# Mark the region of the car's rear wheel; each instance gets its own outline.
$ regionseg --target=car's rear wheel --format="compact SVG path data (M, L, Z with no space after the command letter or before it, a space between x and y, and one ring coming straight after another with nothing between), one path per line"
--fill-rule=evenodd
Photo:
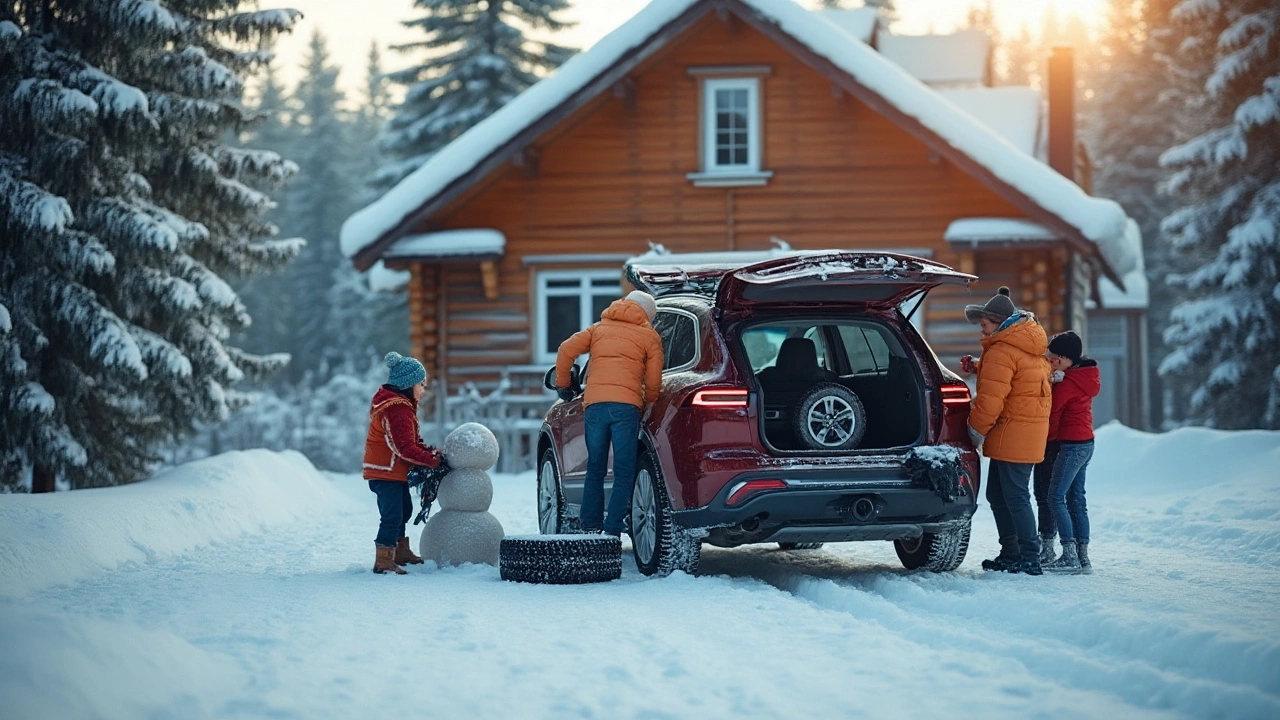
M647 453L640 456L631 505L630 534L637 567L643 574L665 576L676 570L682 570L691 574L695 573L700 557L701 539L693 538L675 526L670 502L665 485L658 475L651 457Z
M910 570L923 569L934 572L946 572L954 570L962 563L966 555L970 536L971 524L967 522L958 527L943 533L924 533L921 537L902 539L894 541L895 550L904 567Z
M778 543L780 550L814 550L822 548L825 543L817 542L782 542Z
M567 525L564 513L565 504L554 453L549 449L544 452L539 466L538 479L538 513L540 534L553 535L562 533Z
M802 443L810 449L821 450L842 450L856 448L866 432L866 415L864 405L854 392L837 383L818 383L800 398L792 415L793 430Z

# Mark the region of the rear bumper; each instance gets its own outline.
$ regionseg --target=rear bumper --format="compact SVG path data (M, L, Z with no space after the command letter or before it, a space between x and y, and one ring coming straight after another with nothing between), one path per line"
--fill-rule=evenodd
M901 471L889 467L853 470L825 470L782 474L746 473L727 483L709 505L674 512L674 523L686 529L707 529L706 542L727 547L758 542L835 542L869 540L890 540L919 537L924 533L938 533L968 523L977 507L972 489L962 484L961 495L951 502L944 501L930 489L912 484ZM766 477L783 479L789 487L756 493L730 506L727 498L742 482Z

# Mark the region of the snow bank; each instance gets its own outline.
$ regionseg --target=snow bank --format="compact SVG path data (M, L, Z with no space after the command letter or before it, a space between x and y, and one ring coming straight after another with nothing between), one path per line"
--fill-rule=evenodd
M304 521L312 514L332 512L345 504L343 496L300 453L253 450L227 453L166 471L150 480L126 486L41 495L0 495L0 597L23 595L52 586L66 584L132 563L152 563L204 546L260 532L275 526Z

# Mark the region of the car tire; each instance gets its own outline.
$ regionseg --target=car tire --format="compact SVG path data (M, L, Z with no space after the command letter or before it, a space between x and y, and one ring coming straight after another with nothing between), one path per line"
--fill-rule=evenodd
M613 535L587 535L552 535L516 536L504 538L500 544L499 565L501 579L509 581L545 584L581 584L611 581L621 577L621 540Z
M943 533L925 533L919 538L902 539L893 541L895 550L904 567L909 570L923 569L933 572L949 572L959 567L966 555L970 537L971 523L966 521L963 525Z
M658 474L652 458L646 453L640 457L632 499L629 531L637 567L642 574L665 576L677 570L695 574L700 558L701 540L675 526L671 504L664 482Z
M791 417L793 431L803 445L813 450L846 450L856 448L866 432L866 414L863 404L856 394L842 385L832 382L816 384L797 401Z
M539 530L543 535L555 535L564 532L568 527L565 509L565 502L554 452L549 449L543 453L538 470L538 508Z
M819 542L782 542L778 543L780 550L814 550L822 548L825 543Z

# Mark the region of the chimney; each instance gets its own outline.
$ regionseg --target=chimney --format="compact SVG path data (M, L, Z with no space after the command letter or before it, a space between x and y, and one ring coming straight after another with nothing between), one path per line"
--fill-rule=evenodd
M1073 51L1069 46L1053 47L1048 64L1047 90L1048 94L1048 163L1053 169L1074 182L1076 178L1075 167L1075 114L1074 107L1075 91Z

